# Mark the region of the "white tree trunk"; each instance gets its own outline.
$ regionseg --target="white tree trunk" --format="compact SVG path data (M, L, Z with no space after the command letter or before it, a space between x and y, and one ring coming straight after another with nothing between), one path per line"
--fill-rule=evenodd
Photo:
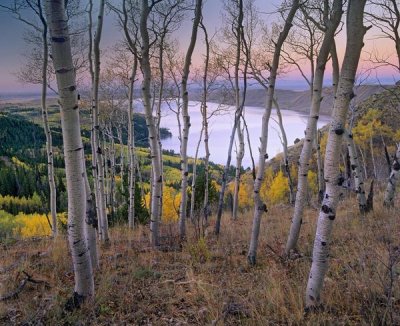
M97 166L97 153L95 129L94 110L95 110L93 94L93 90L92 88L91 99L91 151L92 154L91 167L94 185L96 215L98 219L98 228L99 238L102 239L103 238L102 233L103 228L102 225L103 221L102 214L100 207L102 207L100 195L99 190L98 173ZM89 40L88 53L89 71L91 78L92 87L93 89L94 81L93 54L93 50L92 19L93 1L89 0L88 17L89 21L88 28L88 42Z
M275 48L271 67L270 71L269 84L266 97L266 107L262 119L262 129L260 139L259 158L258 169L254 186L253 196L254 198L254 213L250 244L247 258L250 265L255 265L259 234L262 214L267 211L266 204L261 200L260 191L264 176L265 162L268 157L267 152L268 126L272 108L277 72L279 67L280 55L282 46L292 26L292 22L299 5L299 0L293 0L291 7L282 30L279 35L278 39L275 44Z
M152 114L151 91L151 75L150 56L149 52L150 48L150 44L147 26L147 22L150 11L148 0L142 0L140 24L140 32L142 41L141 58L140 62L143 75L142 88L142 92L145 114L146 121L149 133L149 140L153 173L153 180L151 184L150 222L151 238L152 245L156 248L159 244L159 223L160 201L162 185L161 160L161 155L157 139L157 132L154 118Z
M285 171L287 175L288 179L289 195L289 200L290 204L293 204L294 200L294 190L293 183L291 175L290 166L288 158L288 145L287 138L282 116L278 102L277 102L274 98L273 103L275 105L278 118L279 126L281 131L282 143L283 147L284 161Z
M361 213L365 213L367 207L366 202L367 202L365 192L364 180L362 174L361 167L359 161L358 156L351 131L346 131L347 143L350 160L351 170L354 182L354 186L357 196L359 207Z
M194 221L194 214L195 202L196 188L197 168L198 154L200 146L202 140L204 127L202 127L198 142L196 148L195 156L193 162L192 185L191 183L191 197L190 214L189 216L192 221Z
M98 226L98 221L96 215L96 209L94 199L94 195L90 188L88 177L86 171L86 165L84 153L82 151L82 157L84 176L85 181L86 201L86 216L85 220L86 224L86 238L88 249L90 253L91 261L93 270L99 268L99 255L97 245L97 233L96 229Z
M182 99L183 103L182 110L183 130L181 142L181 148L180 152L181 158L181 173L182 177L181 184L181 200L179 214L179 232L181 240L186 238L186 232L185 221L187 217L187 198L188 176L188 164L187 149L190 124L190 118L188 108L188 104L189 100L188 95L188 81L192 56L196 42L197 36L197 32L202 13L202 0L196 0L195 15L193 23L190 43L185 58L182 79Z
M122 127L120 124L117 129L118 139L118 141L120 145L120 170L121 188L121 193L124 193L124 182L123 184L124 176L125 160L124 151L124 147L122 131ZM129 117L128 119L128 125L129 123Z
M320 106L322 98L322 92L324 75L326 63L329 55L336 30L340 22L342 15L342 0L335 0L333 4L333 11L318 55L314 80L312 102L309 116L305 132L305 136L299 162L298 177L298 183L295 204L295 209L285 250L286 256L296 247L300 232L303 216L304 208L307 201L308 193L308 181L307 177L309 169L309 163L311 158L313 145L317 130L317 123L319 116Z
M363 18L364 8L366 0L351 0L348 2L347 21L347 40L345 56L343 61L339 83L334 103L334 108L328 136L328 140L325 157L325 166L324 170L326 183L326 190L319 216L314 244L312 264L307 286L306 297L306 307L312 309L320 304L320 295L322 288L325 274L328 268L330 238L334 220L336 216L341 186L343 179L340 175L339 166L340 154L349 104L354 95L353 90L355 77L362 47L363 47L363 38L367 29L363 26Z
M239 193L241 177L241 172L242 162L244 155L245 150L244 145L244 129L242 128L240 119L239 118L237 129L237 138L239 143L236 155L236 161L235 180L234 187L233 202L232 217L235 221L237 219L239 204Z
M99 97L98 97L100 73L100 43L102 31L104 11L105 0L100 0L98 18L96 32L93 44L93 57L94 75L92 88L93 100L93 109L92 113L93 125L93 134L95 150L97 172L98 174L98 192L99 198L98 202L99 212L100 213L99 218L101 221L100 225L101 229L101 238L102 242L109 242L108 225L108 221L106 207L104 167L103 163L104 155L100 145L99 132L100 127L99 122Z
M70 40L67 22L68 22L64 6L64 1L56 1L46 0L46 14L51 38L53 63L57 81L63 136L64 155L67 184L68 202L68 238L72 257L75 280L74 294L80 299L94 295L94 287L93 272L90 255L86 241L85 226L86 204L84 172L82 161L83 146L80 129L79 109L77 96L75 71L72 58Z
M136 76L137 66L137 59L135 55L134 63L132 68L132 72L130 77L128 107L128 141L129 163L129 197L128 220L128 224L130 229L134 228L135 208L134 201L135 203L135 185L136 181L135 168L135 154L134 131L134 120L133 103L134 81Z
M241 62L241 58L243 19L243 1L239 0L236 5L238 10L237 14L238 18L234 20L231 28L235 30L236 52L234 68L234 88L236 111L239 111L241 103L240 100L239 72L239 67ZM233 203L232 216L233 219L237 219L238 209L240 181L241 177L241 170L242 162L244 155L244 138L243 129L241 126L241 121L239 118L237 125L237 136L238 144L236 156L236 165L234 185ZM243 111L243 107L241 110Z
M204 193L202 223L204 226L206 222L207 223L210 212L209 205L209 156L210 158L209 143L208 120L207 107L208 75L209 62L210 52L210 47L208 35L207 30L205 26L201 20L200 25L204 33L206 49L204 69L203 82L203 96L201 106L202 122L202 126L204 133L204 139L205 155L204 162L205 184L205 188Z
M48 121L47 98L47 80L48 58L48 41L47 37L48 31L48 26L43 14L41 5L39 3L39 13L43 26L42 40L43 44L43 53L42 76L41 102L42 112L42 117L45 135L46 137L46 148L47 160L48 178L50 194L50 207L52 226L52 236L56 237L58 234L57 218L56 201L56 188L54 172L54 159L52 141L52 136Z
M388 207L393 206L394 204L394 199L396 188L397 185L400 178L400 145L398 145L397 151L394 158L392 166L392 170L389 178L385 193L384 200L384 205Z

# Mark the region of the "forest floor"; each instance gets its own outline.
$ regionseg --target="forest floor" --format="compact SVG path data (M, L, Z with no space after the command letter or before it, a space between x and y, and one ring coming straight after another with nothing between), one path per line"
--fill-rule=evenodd
M223 216L222 232L218 240L212 233L212 224L204 241L198 241L192 233L181 250L163 252L149 249L147 227L140 227L131 233L123 227L111 228L111 245L101 249L100 267L95 276L96 297L73 312L65 311L65 303L72 293L74 279L65 234L54 241L50 239L35 239L4 243L0 252L0 292L2 296L11 295L8 299L0 301L0 325L256 325L400 325L400 227L398 210L382 208L382 195L378 193L375 199L375 211L364 217L360 216L354 195L350 195L342 201L334 226L330 263L322 296L324 306L318 312L304 313L304 294L311 262L311 254L318 211L309 207L306 212L299 242L299 254L288 260L282 257L293 208L288 206L274 206L263 219L260 237L257 267L249 267L246 258L253 212L244 213L237 221L232 221L228 215ZM175 231L165 229L165 234Z

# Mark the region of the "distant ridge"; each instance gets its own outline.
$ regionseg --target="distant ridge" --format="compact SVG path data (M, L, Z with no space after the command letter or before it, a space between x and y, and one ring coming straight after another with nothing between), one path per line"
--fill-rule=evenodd
M281 109L291 110L305 113L309 112L311 103L310 90L299 91L282 89L276 89L275 94ZM0 108L12 104L26 106L40 106L40 94L31 93L15 93L5 96L0 97ZM354 87L356 96L354 100L356 105L364 101L372 95L381 93L387 89L395 86L392 85L363 85ZM265 90L261 88L250 88L247 92L245 105L255 107L264 107L265 103ZM326 115L330 115L333 104L333 87L325 87L323 90L323 99L321 103L321 114ZM222 103L230 105L234 105L234 100L232 96L226 96L221 92L216 92L208 96L208 101L218 103ZM201 89L191 89L189 92L189 99L193 101L201 101L202 97ZM57 97L50 95L48 99L48 104L51 105L57 104ZM135 90L135 98L141 98L140 90Z
M299 91L276 89L275 92L275 97L276 97L281 109L284 109L307 113L310 109L311 101L310 90ZM355 94L356 96L354 100L356 105L364 101L372 95L374 94L378 94L394 86L380 85L362 85L355 87ZM265 103L265 89L249 89L247 92L245 104L247 106L260 107L264 107ZM325 87L323 90L323 99L321 103L321 114L328 115L331 113L333 104L333 87ZM190 100L201 101L201 92L198 90L194 90L189 93ZM215 93L209 96L209 102L218 102L224 97L222 93ZM233 105L233 97L226 97L224 101L225 104Z

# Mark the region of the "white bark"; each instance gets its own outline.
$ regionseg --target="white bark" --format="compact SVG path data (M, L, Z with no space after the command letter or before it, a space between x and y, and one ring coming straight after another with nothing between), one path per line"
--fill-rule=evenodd
M254 183L254 191L253 195L254 199L254 212L250 243L247 259L251 265L255 265L259 234L262 214L266 212L267 210L266 204L261 201L260 191L264 176L265 162L268 156L267 155L268 126L272 108L277 72L279 65L281 49L284 42L292 26L292 22L295 14L299 6L299 0L293 0L291 7L282 30L279 35L278 39L275 44L275 48L271 67L270 71L269 84L266 97L266 106L262 120L262 129L260 139L259 158L258 169L255 182Z
M54 172L54 161L52 141L52 136L48 121L47 98L47 80L48 58L48 49L49 49L47 36L48 32L48 27L42 9L40 1L38 5L39 12L39 16L43 26L42 38L43 46L42 80L41 98L42 116L43 123L46 140L47 167L48 171L48 178L50 193L50 207L52 226L52 236L56 237L58 234L57 218L56 201L56 188Z
M286 172L288 178L289 196L289 200L290 204L293 204L294 200L294 190L293 183L291 175L290 167L288 157L288 145L287 138L282 116L278 102L277 102L274 98L273 103L275 105L278 118L278 121L281 133L283 149L284 159L285 172Z
M203 82L203 95L201 107L202 121L202 125L204 133L204 139L205 155L204 162L205 184L205 188L203 206L203 225L207 223L210 209L209 208L209 159L210 155L209 146L208 118L207 109L207 89L208 91L207 83L209 63L210 53L210 47L208 35L207 30L205 26L201 20L200 25L204 33L206 49L204 69Z
M190 214L189 216L192 221L194 220L194 212L195 202L196 188L197 168L198 155L200 146L202 140L204 128L202 127L198 142L196 148L195 156L193 162L192 185L191 183L191 197Z
M63 134L64 155L67 184L68 202L68 237L73 263L75 282L74 292L80 298L94 296L94 286L93 273L90 255L86 241L85 232L86 198L84 171L82 160L83 145L80 130L79 110L77 96L75 70L73 64L66 12L64 6L64 1L56 1L46 0L46 14L51 38L52 50L52 55L57 82Z
M242 128L240 119L239 118L237 129L237 138L239 143L236 155L236 161L235 180L234 187L233 202L232 217L235 221L237 219L239 204L239 194L241 175L242 160L243 160L245 150L244 145L244 129Z
M237 4L238 8L237 16L238 15L236 26L231 26L236 30L235 34L236 38L236 52L234 68L234 87L236 111L240 110L240 105L244 105L244 101L242 104L240 101L239 71L240 62L241 62L242 33L243 15L243 1L239 0ZM236 156L236 165L235 178L233 200L232 218L237 220L239 197L239 193L241 174L241 168L245 150L244 145L244 136L243 129L241 126L241 120L239 119L237 123L237 132L238 146ZM233 20L236 22L236 19Z
M124 178L125 160L124 150L124 146L122 132L122 127L120 124L117 129L118 139L118 141L120 145L120 170L121 188L121 192L124 193L124 181L123 183ZM128 124L129 122L129 117L128 119Z
M152 245L156 247L159 245L159 217L162 180L161 165L161 155L157 139L157 132L154 118L152 114L151 91L151 71L149 49L150 51L150 44L147 26L147 22L150 11L148 0L142 0L140 23L140 32L142 41L141 58L140 62L143 75L142 90L143 101L146 121L149 133L149 140L153 173L153 180L151 183L150 222L151 238Z
M316 69L314 78L312 102L305 132L305 137L299 161L298 178L298 183L296 196L294 213L285 250L286 256L296 247L300 232L304 210L308 195L308 181L307 177L309 169L309 163L311 158L313 145L317 130L317 122L319 117L320 105L322 98L322 91L325 68L334 38L335 33L341 19L342 13L342 0L335 0L333 4L333 10L332 15L327 25L324 37L317 59Z
M128 141L129 163L129 199L128 218L128 222L129 228L134 228L135 206L134 204L135 200L135 185L136 181L135 168L135 154L134 131L134 122L133 101L134 81L136 76L137 66L137 60L135 55L134 65L133 63L132 72L130 78L129 94L128 117Z
M341 146L345 130L345 126L349 104L351 99L354 95L353 91L354 81L363 44L363 38L367 29L363 26L363 18L364 8L366 0L350 0L348 3L347 18L347 41L345 55L342 66L338 89L336 94L329 132L325 158L324 176L326 181L326 190L319 216L313 250L313 258L307 286L306 297L306 307L312 309L320 304L320 295L322 288L325 274L328 268L330 238L334 219L336 217L341 185L344 179L340 176L339 166Z
M180 152L181 158L181 173L182 177L181 184L181 200L179 214L179 230L180 238L183 239L186 237L186 232L185 221L187 217L187 197L188 175L188 164L187 149L190 124L190 118L188 110L188 104L189 100L188 95L188 81L192 56L196 42L197 36L197 32L202 13L202 0L196 0L195 15L193 23L191 37L188 49L185 58L182 79L182 98L183 104L182 109L183 131L182 135Z
M101 232L100 233L102 242L109 242L108 225L108 221L106 209L105 184L103 158L103 152L100 145L99 132L100 127L99 122L99 100L98 93L99 89L100 67L100 43L102 31L105 0L100 0L99 12L95 37L93 43L93 65L94 72L92 89L93 101L93 109L92 113L94 146L96 154L96 164L98 176L98 193L99 199L97 203L100 215L99 214Z
M93 90L92 88L91 100L91 148L92 158L91 162L92 166L91 167L94 185L95 202L96 210L96 215L98 219L98 228L99 238L102 239L103 238L102 234L103 226L102 228L103 218L101 217L102 213L100 207L102 207L99 191L98 173L97 166L97 150L95 138L95 131L94 112L94 108ZM92 87L94 83L93 54L93 46L92 25L93 27L92 19L93 1L89 0L88 19L89 17L88 32L88 38L89 44L88 48L88 53L89 71L91 78Z
M400 145L398 145L397 151L394 158L392 166L392 170L389 178L385 193L384 200L384 205L389 207L394 205L394 199L395 195L396 187L400 179Z
M82 151L82 158L85 184L86 198L86 215L85 219L86 225L86 238L88 249L90 253L91 261L93 270L99 268L99 255L97 245L97 233L96 229L98 226L98 222L96 214L96 210L93 191L91 191L89 182L88 177L86 171L86 165L84 153Z
M353 136L351 131L346 131L347 143L349 155L350 159L351 171L354 181L354 186L357 196L360 212L363 213L365 212L367 206L366 205L367 200L366 199L364 182L356 148L354 142Z

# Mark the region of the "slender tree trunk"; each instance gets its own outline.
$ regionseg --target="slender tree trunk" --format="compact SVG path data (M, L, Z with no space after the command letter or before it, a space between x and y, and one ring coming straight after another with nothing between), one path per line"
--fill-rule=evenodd
M267 92L266 105L262 120L262 128L260 140L259 157L258 169L256 179L254 183L254 191L253 195L254 199L254 212L250 243L247 259L250 265L255 265L261 219L263 213L267 212L266 204L261 200L260 191L264 176L265 162L268 156L267 153L268 127L273 102L277 72L279 65L281 49L286 38L292 26L292 22L296 12L299 7L299 0L293 0L291 7L282 30L279 35L278 39L275 44L275 48L270 72L269 85Z
M316 130L316 148L317 162L318 190L318 204L322 203L324 193L325 189L325 182L323 176L324 176L323 163L320 144L321 136L321 132L318 130Z
M135 185L136 181L135 166L135 155L134 132L134 122L133 101L134 81L136 76L137 68L137 58L135 55L134 63L132 68L132 72L130 78L129 90L128 119L128 141L129 163L129 197L128 220L129 228L134 228L135 206Z
M147 22L150 11L148 0L142 0L140 23L140 31L142 42L141 57L140 62L143 75L142 88L142 93L145 112L146 123L148 127L150 148L152 164L152 175L153 179L151 183L150 223L151 237L152 246L157 247L159 244L159 221L160 201L162 186L161 155L157 139L157 132L154 118L152 114L151 91L151 75L150 56L149 52L150 48L150 44L147 26Z
M299 161L298 182L294 213L288 238L285 250L286 256L296 247L300 232L306 200L308 192L308 182L307 177L309 169L309 163L311 158L313 143L316 136L317 128L317 122L319 117L320 105L322 98L322 92L324 75L326 63L329 55L336 30L340 22L342 15L342 0L335 0L333 4L333 12L330 20L318 55L313 87L312 103L305 133L305 137Z
M322 288L325 274L328 268L330 237L335 217L336 217L341 185L344 179L340 176L339 165L342 140L345 130L345 126L349 104L354 95L353 90L355 77L362 47L363 47L363 37L367 30L363 25L363 20L364 8L366 0L351 0L348 2L347 19L347 40L345 56L343 62L339 83L334 103L334 109L330 126L326 151L324 174L326 182L326 190L319 216L314 244L312 264L307 286L306 297L306 307L312 309L320 304L320 295Z
M84 153L82 151L82 156L84 176L85 181L86 201L86 216L85 220L86 224L86 238L87 244L90 254L92 266L93 270L99 268L99 263L97 243L97 238L96 229L98 226L98 222L96 214L96 209L94 199L94 195L90 188L90 186L86 170L86 165Z
M92 28L93 24L92 19L93 1L89 0L88 18L89 18L88 32L89 48L88 52L89 72L90 72L92 88L91 92L91 105L90 109L91 115L91 148L92 158L91 162L92 166L91 167L94 184L95 203L96 209L96 215L98 219L98 228L99 238L103 240L103 233L102 235L103 227L103 220L101 207L102 207L100 194L99 189L99 182L97 164L97 150L96 143L95 122L95 109L93 91L94 79L93 56L93 43Z
M186 236L186 232L185 221L187 217L187 197L188 175L188 164L187 149L190 124L190 118L188 108L188 104L189 100L188 95L188 81L192 56L196 42L198 26L202 15L202 0L196 0L195 15L192 28L192 32L189 46L186 54L182 78L182 98L183 104L182 109L183 131L181 143L181 148L180 152L181 156L181 172L182 176L181 187L181 197L179 223L179 228L180 238L183 240Z
M106 207L105 184L105 174L103 162L104 160L104 154L101 149L99 135L100 126L99 123L99 98L98 93L99 89L100 69L100 44L103 22L105 0L100 0L99 12L98 17L96 32L93 44L94 77L93 80L93 118L94 122L93 125L94 129L93 132L96 154L96 163L98 174L99 199L99 208L101 221L100 225L102 229L101 234L102 235L101 239L104 243L109 241L108 226L108 221Z
M393 206L394 204L394 199L396 188L397 185L400 178L400 145L398 145L397 151L394 157L391 174L390 175L386 189L384 199L384 205L388 207Z
M359 161L358 156L354 142L353 136L351 131L346 131L347 143L350 160L350 166L352 174L354 181L354 186L357 196L359 207L361 213L365 213L366 207L366 197L365 192L364 181Z
M279 125L281 131L283 148L284 160L285 171L288 178L289 196L289 200L290 204L294 204L294 190L293 181L291 175L290 166L288 158L288 145L287 138L282 116L278 102L274 99L273 102L276 108L277 112L278 119Z
M199 150L203 135L203 132L204 128L202 128L201 131L200 135L196 148L195 156L193 162L192 185L191 183L191 197L190 214L189 216L192 221L194 220L194 215L196 188L197 169L197 165L198 155Z
M86 240L85 227L86 204L84 172L82 161L83 146L80 129L79 111L76 84L75 69L73 65L69 33L67 24L68 20L66 14L63 1L56 1L46 0L46 12L52 46L52 54L58 89L62 128L68 199L68 238L73 264L75 281L74 298L79 298L79 302L86 297L94 296L94 285L92 264Z
M118 139L118 141L120 145L120 170L121 188L121 193L124 193L124 186L123 182L124 176L125 161L124 152L124 146L122 132L122 127L120 124L117 129ZM128 119L128 125L129 123L129 117Z
M364 153L361 147L359 145L359 149L361 156L363 164L364 174L364 178L365 180L368 179L367 165L366 162L365 158Z
M48 121L47 98L47 80L48 58L48 38L47 40L48 28L47 23L43 14L41 3L39 3L39 15L42 22L43 28L42 38L43 46L42 80L41 100L42 114L43 125L46 138L47 167L48 171L48 178L50 193L50 207L52 226L52 236L55 237L58 235L57 219L56 198L56 188L54 172L54 160L53 155L52 136Z
M109 185L110 183L109 192L109 198L110 215L112 220L114 219L115 207L115 191L116 193L115 178L116 173L115 166L115 144L112 125L110 128L109 141L109 152L110 170L110 174Z
M205 185L203 205L203 215L202 222L203 226L207 223L209 214L210 214L209 201L209 156L210 158L209 143L208 121L207 104L208 82L207 80L208 76L208 72L210 53L210 47L208 35L207 30L205 26L201 20L200 25L204 33L206 49L204 68L203 81L203 94L201 106L202 120L202 126L204 133L204 144L205 152L204 165L205 181Z
M370 146L371 156L373 167L374 174L374 178L377 178L377 170L375 162L374 152L373 141L373 137L371 137L370 140Z
M233 25L236 23L236 26L232 26L232 29L235 29L236 45L236 54L234 68L234 87L236 111L238 111L241 105L240 100L239 72L239 68L241 60L242 36L243 12L243 1L239 0L237 3L238 15L237 22L235 18ZM244 135L243 130L241 126L241 120L239 119L237 123L237 134L238 146L236 156L236 165L234 187L232 217L234 220L237 219L238 209L239 193L241 174L242 161L244 156Z

